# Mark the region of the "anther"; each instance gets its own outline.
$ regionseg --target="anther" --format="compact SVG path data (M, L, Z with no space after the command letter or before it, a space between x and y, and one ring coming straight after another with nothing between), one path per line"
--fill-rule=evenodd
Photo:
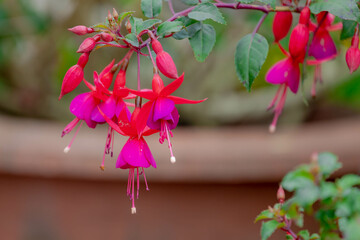
M170 160L172 164L175 164L176 163L176 159L175 156L171 156Z
M131 210L131 214L136 214L136 207L132 207Z
M70 151L70 147L68 146L64 148L64 153L68 153Z

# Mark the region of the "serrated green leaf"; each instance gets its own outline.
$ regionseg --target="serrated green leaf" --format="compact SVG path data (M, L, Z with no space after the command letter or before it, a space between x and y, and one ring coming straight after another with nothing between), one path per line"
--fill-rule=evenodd
M273 8L277 7L276 6L276 0L258 0L258 1L263 3L267 5L269 5Z
M196 23L189 26L174 34L173 37L178 40L184 39L187 38L191 38L201 29L202 25L200 22L196 22Z
M318 161L320 169L320 171L324 176L326 178L328 177L334 172L340 168L341 168L342 164L338 162L338 157L335 155L329 152L323 152L318 155Z
M109 29L109 27L104 24L94 24L96 25L92 25L91 28L98 28Z
M320 187L320 198L323 199L331 198L336 196L338 192L337 188L334 183L330 182L321 182Z
M157 29L157 35L161 37L165 36L166 35L180 31L183 27L183 23L180 21L175 21L171 22L164 22L159 25Z
M236 48L235 57L235 64L237 75L240 80L244 85L249 92L253 82L257 76L260 70L266 59L268 53L269 47L267 40L259 34L251 35L253 34L248 34L239 41Z
M269 220L271 221L264 222L262 223L261 232L261 240L267 240L275 231L275 230L280 228L284 226L285 225L284 223L280 223L275 220Z
M130 33L125 36L125 40L132 45L136 47L140 46L139 45L139 42L135 33Z
M356 21L346 20L342 20L343 26L340 37L340 40L344 40L348 38L353 37L353 36L355 32L355 28L358 23Z
M195 57L197 61L201 62L205 61L205 60L212 50L215 44L216 40L216 34L215 30L211 25L207 24L202 24L200 30L196 32L193 36L193 37L189 38L190 44L193 50L194 54Z
M140 33L139 32L138 30L141 30L142 27L141 27L143 23L143 20L140 18L135 17L131 16L129 19L129 20L131 27L131 33L135 33L136 35Z
M299 167L299 168L286 174L282 181L281 186L282 184L283 188L289 191L293 191L300 188L307 186L313 183L314 179L313 175L310 173L308 169Z
M312 1L311 2L310 9L312 13L317 14L323 11L327 11L338 17L342 19L348 20L359 21L360 16L360 12L355 0L340 0L342 1L336 0L314 0Z
M118 18L121 23L126 17L130 16L134 13L136 12L134 11L130 11L126 12L122 12L121 15L120 13Z
M162 9L162 0L141 0L141 9L143 13L146 17L151 18L157 17L160 13Z
M353 174L349 174L347 175L346 175L341 178L336 180L336 185L340 188L344 190L345 190L354 186L359 185L360 185L360 176Z
M303 240L309 240L310 238L310 234L308 230L302 230L300 231L299 231L297 235L302 237Z
M137 25L137 32L139 33L144 30L147 29L151 28L152 27L156 24L161 23L161 20L157 19L149 19L142 22L142 23Z
M217 7L214 4L210 3L201 3L192 10L188 15L189 18L194 19L198 21L203 21L207 19L210 19L214 21L222 24L226 24L226 22L223 17L221 13Z
M274 214L268 210L265 210L261 212L256 218L254 222L256 223L257 222L261 220L268 219L270 219L274 217Z

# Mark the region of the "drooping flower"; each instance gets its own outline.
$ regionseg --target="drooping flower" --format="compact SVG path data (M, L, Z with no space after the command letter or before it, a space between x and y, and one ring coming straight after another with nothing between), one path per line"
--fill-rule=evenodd
M299 63L290 56L275 64L274 66L270 68L265 77L266 81L272 84L280 85L280 86L274 98L267 109L270 109L276 105L274 110L275 114L272 122L268 130L272 133L275 132L276 128L277 121L283 109L286 99L287 88L289 88L293 93L297 93L299 85L300 79L300 72ZM280 97L279 101L278 100L279 96Z
M171 83L165 86L162 80L158 74L154 74L152 82L152 90L148 89L143 89L139 91L131 90L129 91L138 96L149 100L145 105L144 103L142 114L146 114L147 124L150 128L156 129L160 131L160 143L163 143L166 138L168 142L168 146L170 150L171 157L170 159L172 163L176 163L176 159L173 153L172 146L170 139L170 136L173 136L171 130L177 126L179 119L179 115L177 110L174 104L196 104L204 101L207 99L199 100L190 100L170 95L178 89L181 85L183 81L184 73L178 78Z
M299 22L297 25L292 31L289 42L289 50L290 54L294 60L300 63L302 63L304 60L306 54L308 41L309 41L309 27L308 27L310 16L310 11L308 7L306 7L301 11L300 16Z
M136 214L135 199L135 171L136 169L137 189L137 199L139 196L139 175L143 174L144 176L147 191L148 189L144 168L152 166L156 169L156 163L148 146L143 136L149 136L159 131L151 129L146 125L147 118L143 117L147 115L143 113L144 109L142 108L136 107L130 118L124 108L121 112L117 124L100 111L108 124L117 132L124 136L130 137L123 147L116 162L116 168L129 169L129 173L127 190L127 194L132 202L131 213Z
M355 32L353 37L352 40L350 48L347 50L346 55L346 61L351 74L352 73L358 69L360 65L360 59L359 40L359 25L357 25L355 29Z

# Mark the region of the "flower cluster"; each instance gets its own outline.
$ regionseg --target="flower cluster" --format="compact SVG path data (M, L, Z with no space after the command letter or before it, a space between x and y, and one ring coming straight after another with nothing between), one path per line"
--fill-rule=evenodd
M294 27L291 33L289 43L289 53L284 49L280 42L290 31L292 20L292 12L276 12L273 24L273 33L275 38L275 42L286 57L278 62L270 68L266 75L266 82L273 84L280 85L280 86L274 98L269 105L268 109L274 108L275 115L269 128L270 132L275 132L277 122L285 103L287 91L288 87L295 95L298 91L301 77L300 64L314 65L315 69L313 85L311 92L314 98L316 95L316 84L322 81L321 64L327 61L331 60L337 56L337 49L328 31L333 31L342 29L342 23L337 24L333 24L335 16L327 12L321 12L316 15L317 23L313 23L310 19L310 10L307 5L301 11L298 24ZM305 61L306 57L312 57L312 59ZM348 55L354 55L353 52Z
M184 74L178 76L177 69L171 56L163 49L154 32L146 29L136 36L143 46L133 44L122 36L120 32L122 18L114 10L112 15L108 14L108 28L89 28L85 26L78 26L68 29L74 33L80 35L95 33L94 36L86 38L81 44L77 52L81 54L77 64L71 67L64 76L59 100L65 95L71 92L82 82L89 88L89 92L79 94L72 101L70 105L70 111L76 118L65 127L62 133L62 137L69 133L78 125L76 132L69 144L64 150L65 153L69 151L74 140L83 122L90 128L94 128L99 124L108 124L108 130L102 162L100 168L104 171L104 163L106 154L113 156L114 137L115 131L128 138L119 155L116 162L116 168L129 169L127 194L132 202L131 212L136 214L135 202L135 184L137 186L136 197L139 198L139 176L143 174L147 191L148 188L144 169L152 166L156 168L156 164L145 138L156 133L160 134L159 142L163 143L166 139L170 150L170 159L173 164L176 160L170 139L173 135L172 130L178 125L179 115L176 104L192 104L199 103L205 100L194 101L171 95L180 87L184 79ZM91 52L104 46L127 48L128 52L117 64L114 60L99 73L93 72L93 84L84 79L84 69L88 61ZM152 89L141 89L140 78L140 55L149 56L154 66L154 72L152 80ZM126 73L130 58L136 52L138 63L138 89L134 90L126 87ZM174 80L166 86L161 78L160 73ZM152 56L150 44L156 55L156 63ZM141 48L148 48L149 54L142 53ZM131 33L131 24L128 20L126 27ZM147 40L140 37L145 33L149 34ZM146 103L142 105L142 99L149 99ZM135 103L128 102L135 99ZM135 183L135 172L137 182Z

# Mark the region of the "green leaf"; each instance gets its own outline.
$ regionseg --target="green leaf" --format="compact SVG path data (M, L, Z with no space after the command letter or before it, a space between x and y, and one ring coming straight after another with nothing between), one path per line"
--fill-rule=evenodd
M118 18L119 22L122 22L126 17L130 16L134 13L136 12L134 11L129 11L127 12L123 12L120 14Z
M161 22L161 20L157 19L147 19L149 20L145 20L142 24L137 25L137 32L139 33L144 30L147 29L148 29Z
M273 8L276 8L276 0L258 0L258 1L263 3L267 5L269 5Z
M268 219L270 219L274 217L274 214L267 209L267 210L262 211L256 218L255 221L255 223L261 220Z
M342 164L338 162L338 157L335 155L329 152L323 152L318 155L318 161L320 169L320 171L324 176L326 178L328 177L334 172L340 168L341 168Z
M267 41L264 37L259 34L251 35L253 34L248 34L239 41L236 48L235 57L235 64L237 75L240 80L244 85L249 92L253 82L257 76L260 70L266 59L269 50L269 46Z
M355 0L340 0L342 1L336 0L315 0L311 1L310 9L312 13L317 14L323 11L327 11L338 17L342 19L348 20L359 21L360 16L360 12L357 5Z
M308 230L302 230L300 231L299 231L297 235L302 237L303 240L309 240L310 238L310 234Z
M353 36L355 32L355 28L358 23L355 21L348 20L344 20L342 21L343 25L343 28L341 32L340 40L343 40L348 38L353 37Z
M344 239L347 240L359 240L360 238L360 226L359 228L360 222L360 217L356 217L358 218L353 218L347 222L346 221L346 225L344 227Z
M139 43L137 37L135 33L129 33L131 34L127 34L125 37L125 40L132 45L136 47L140 46L139 45Z
M196 22L196 23L189 26L174 34L173 37L178 40L184 39L187 38L192 38L202 27L202 23L198 22Z
M189 18L194 19L200 21L207 20L205 19L210 19L214 21L222 24L226 24L226 22L223 17L221 13L217 7L213 4L209 3L201 3L192 10L188 15Z
M129 19L129 20L131 27L131 33L139 34L139 32L140 31L137 31L142 29L143 20L140 18L134 17L132 15Z
M166 21L159 25L157 29L157 35L161 37L165 36L166 35L180 31L183 27L183 23L181 21L177 21L169 22Z
M310 240L319 240L320 238L319 234L315 233L310 236Z
M159 15L162 9L162 0L141 0L141 9L143 13L146 17L151 18L155 17Z
M360 176L353 174L348 174L339 179L337 179L336 184L338 187L344 190L345 190L352 187L356 185L360 185Z
M189 5L196 5L200 2L197 0L181 0L184 4Z
M307 186L313 183L314 179L313 175L310 173L308 169L307 170L305 166L304 167L300 167L297 169L288 173L283 179L281 184L283 188L289 191L293 191L300 188Z
M331 182L321 182L320 187L320 197L321 199L325 199L335 197L338 193L338 192L337 188L335 184Z
M194 55L197 61L201 62L205 61L205 60L212 50L215 44L216 40L216 34L215 30L211 25L207 24L202 24L200 30L195 33L189 40L192 48L194 52Z
M264 222L262 223L261 232L261 240L267 240L275 231L275 230L280 228L284 226L285 225L284 223L280 223L275 220L269 220L271 221Z
M319 190L317 186L312 183L305 186L303 186L303 187L296 190L294 197L294 202L305 208L308 208L314 203L318 200L319 194Z

